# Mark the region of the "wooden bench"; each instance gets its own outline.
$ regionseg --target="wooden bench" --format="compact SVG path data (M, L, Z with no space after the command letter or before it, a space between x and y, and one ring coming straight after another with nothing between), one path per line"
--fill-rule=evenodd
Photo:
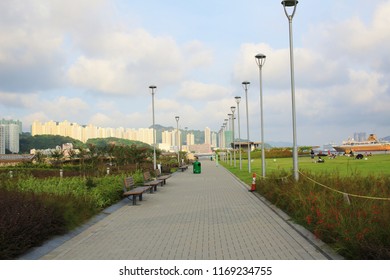
M166 184L166 180L172 176L169 174L161 174L161 173L160 169L156 169L155 172L157 176L157 179L162 180L163 180L163 184L165 185Z
M133 205L136 205L136 199L138 195L140 201L142 201L142 196L144 192L148 191L151 187L149 186L144 186L136 187L134 181L133 177L128 177L124 179L123 191L123 196L124 196L129 199L131 198Z
M182 165L178 167L182 172L183 172L188 169L188 165Z
M151 187L151 190L157 191L157 186L159 185L163 186L164 181L162 180L157 179L153 180L149 171L147 171L143 173L144 181L144 185L147 186Z

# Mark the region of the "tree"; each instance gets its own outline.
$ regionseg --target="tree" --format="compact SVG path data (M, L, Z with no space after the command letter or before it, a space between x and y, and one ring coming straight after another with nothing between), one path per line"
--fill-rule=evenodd
M53 163L54 166L58 166L62 164L62 160L64 156L62 151L58 149L56 149L51 152L51 156L53 159L54 160Z

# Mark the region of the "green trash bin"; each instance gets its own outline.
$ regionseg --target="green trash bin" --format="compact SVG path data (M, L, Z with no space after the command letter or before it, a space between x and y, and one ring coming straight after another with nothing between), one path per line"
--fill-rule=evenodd
M195 161L193 164L193 173L196 174L200 174L201 172L201 163L199 161Z

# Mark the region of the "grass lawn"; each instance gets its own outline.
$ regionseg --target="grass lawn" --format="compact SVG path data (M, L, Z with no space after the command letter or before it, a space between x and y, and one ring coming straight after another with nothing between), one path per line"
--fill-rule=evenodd
M337 173L342 176L348 177L357 174L362 176L375 175L390 175L390 154L383 154L370 156L361 160L357 160L351 157L341 156L337 157L334 159L328 159L328 157L322 157L325 161L325 163L313 163L313 160L309 157L299 157L298 162L299 170L304 173L309 172L318 174L321 173L327 173L332 174ZM236 166L234 169L234 163L231 167L229 162L222 164L238 177L245 182L249 184L252 182L252 173L256 173L258 177L261 176L261 159L256 158L252 160L251 166L252 172L248 174L248 164L247 160L242 160L242 170L239 169L239 159L236 160ZM275 159L266 159L266 175L275 172L285 171L286 172L291 173L293 163L292 158L277 158Z
M297 223L305 227L313 233L315 237L325 242L347 259L390 259L390 155L375 155L362 160L341 156L334 159L323 157L326 163L314 163L310 157L299 157L299 171L307 175L313 180L306 180L302 174L299 181L295 181L292 177L292 158L286 158L266 159L266 180L256 180L256 191L277 207L284 211ZM247 162L244 160L240 171L238 159L235 167L228 162L220 162L232 173L250 186L252 181L252 174L256 173L258 178L261 177L261 159L255 158L252 163L252 172L248 173ZM289 180L279 180L286 176L290 176Z

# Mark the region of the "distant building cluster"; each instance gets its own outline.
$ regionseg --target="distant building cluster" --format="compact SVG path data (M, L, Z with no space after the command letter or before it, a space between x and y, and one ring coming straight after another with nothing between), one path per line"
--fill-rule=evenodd
M0 121L0 154L13 153L19 153L19 139L20 135L22 132L22 123L18 120L7 120L3 119L1 120Z
M51 121L44 123L38 121L34 121L31 130L32 136L39 135L54 135L67 136L82 141L84 144L88 139L95 138L106 138L111 137L139 141L153 146L153 128L142 128L136 129L119 127L121 128L104 128L91 125L81 125L67 121L59 122ZM183 139L183 130L172 129L161 132L161 143L156 143L159 149L166 151L171 151L176 152L179 150L186 151L190 151L190 149L196 149L198 143L195 143L195 135L191 132L185 133L185 139ZM217 147L217 134L206 127L205 130L205 143L200 144L206 144L209 150L213 147ZM206 149L202 146L202 150Z
M114 137L124 139L139 141L149 144L153 144L153 129L149 128L132 129L120 127L121 128L104 128L95 126L91 124L87 125L80 125L76 123L72 123L68 121L58 122L51 121L44 123L38 121L34 121L31 130L32 136L39 135L57 135L70 137L79 140L84 143L89 139L96 138L103 138Z
M367 139L366 132L355 132L354 135L354 140L360 142L366 141Z

